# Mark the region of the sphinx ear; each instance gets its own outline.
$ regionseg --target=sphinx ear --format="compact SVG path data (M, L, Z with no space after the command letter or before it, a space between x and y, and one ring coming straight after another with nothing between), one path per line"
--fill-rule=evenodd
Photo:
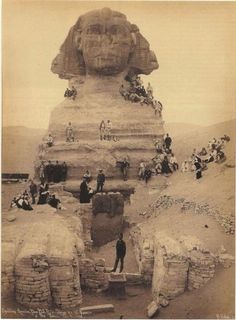
M135 70L137 74L150 74L153 70L158 68L158 65L156 57L154 53L150 50L148 41L143 37L139 31L135 31L137 32L132 32L135 36L134 41L136 41L134 48L134 50L131 54L129 61L129 68Z
M74 42L75 46L80 53L82 53L82 47L81 34L81 30L76 30L75 33L74 38Z
M131 42L131 51L130 49L131 53L135 51L137 41L136 34L133 32L131 32L131 39L132 37Z

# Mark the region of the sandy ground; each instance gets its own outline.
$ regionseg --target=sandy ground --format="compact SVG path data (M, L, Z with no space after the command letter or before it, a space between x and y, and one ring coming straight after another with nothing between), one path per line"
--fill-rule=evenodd
M164 211L156 219L148 218L139 214L145 211L149 204L156 200L160 194L165 194L199 202L206 202L213 206L221 207L222 213L231 214L234 210L234 168L215 164L210 164L208 170L203 172L203 177L200 182L195 181L193 173L182 174L178 172L168 178L159 176L150 180L147 185L141 181L135 181L135 193L131 198L131 203L125 205L125 218L131 226L143 221L147 226L147 232L151 233L164 231L172 237L177 238L182 235L196 235L211 251L216 252L222 244L230 254L234 254L234 236L226 234L217 222L212 218L205 215L197 215L193 213L181 213L176 206ZM188 291L171 301L168 307L161 309L156 318L184 319L207 318L234 318L234 266L229 268L218 267L215 277L199 290ZM127 291L127 296L125 300L121 300L101 294L84 293L83 306L96 304L113 303L115 307L115 313L96 314L92 318L118 318L122 314L127 318L146 318L146 306L151 300L151 288L129 287ZM6 211L9 207L11 199L18 193L25 189L25 184L4 184L2 188L2 207L3 211L2 220L2 233L3 241L20 232L22 228L27 228L27 224L33 221L40 221L47 218L45 214L35 215L31 212L20 212L15 222L11 223L6 221ZM218 136L227 132L225 125L219 130L215 128L205 130L202 137L193 135L186 140L186 145L181 147L179 136L176 140L177 157L184 160L184 155L191 152L190 145L195 146L192 142L199 142L195 145L200 145L201 139L205 138L203 146L212 136ZM135 259L132 244L129 237L129 228L125 228L124 236L127 246L124 271L129 272L137 272L138 268ZM105 257L107 266L112 267L115 259L115 240L103 246L93 249L92 256L97 257ZM2 307L14 311L19 306L10 300L2 302ZM228 159L232 165L234 144L232 140L226 150L229 155ZM3 317L27 318L27 311L22 315L14 316L14 312L2 314ZM78 310L71 310L71 314L56 317L70 318L79 316ZM28 318L37 317L30 314Z
M173 300L167 308L161 310L155 318L213 318L232 317L234 308L234 267L227 269L219 268L214 278L204 287L197 291L187 292ZM226 234L224 232L215 220L210 217L188 213L187 214L176 212L174 208L165 211L158 216L158 223L155 223L155 232L164 231L173 237L191 234L195 235L205 243L214 253L223 244L229 253L233 254L234 250L234 237ZM111 313L97 314L90 318L118 318L122 314L127 318L146 318L146 308L151 299L151 288L133 287L127 287L127 298L122 300L102 294L98 294L84 293L82 306L97 304L112 303L115 307L115 312ZM136 192L132 197L131 204L126 204L125 209L125 215L131 219L131 224L134 218L137 222L143 222L151 228L154 224L153 221L157 219L149 220L139 214L150 202L154 201L161 191L166 192L171 180L168 178L158 177L151 181L147 186L142 182L137 182ZM106 260L106 265L112 267L114 262L115 254L115 240L103 246L94 249L92 253L93 257L104 257ZM129 228L125 228L124 236L127 246L127 255L125 259L125 266L124 271L129 272L137 272L138 270L129 236ZM14 195L24 189L24 184L7 184L2 187L3 199L2 205L4 209L8 208L10 200ZM42 214L38 215L27 212L21 212L14 223L19 231L23 226L27 228L27 223L38 221L48 218ZM13 237L13 233L18 231L10 222L3 222L3 234L4 238ZM3 301L3 308L10 310L15 309L16 305L11 301ZM78 310L71 310L75 316L78 316ZM23 317L18 314L19 318L27 318L27 309L26 312ZM5 215L3 215L3 221L5 221ZM208 228L203 227L207 224ZM7 313L5 317L9 317Z

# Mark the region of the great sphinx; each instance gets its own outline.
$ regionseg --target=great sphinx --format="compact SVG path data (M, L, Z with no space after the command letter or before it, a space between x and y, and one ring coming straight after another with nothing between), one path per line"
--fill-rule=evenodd
M116 162L128 156L130 162L129 179L136 178L140 161L150 161L155 155L155 148L152 139L163 138L163 120L155 116L152 108L124 100L119 91L121 84L125 84L127 77L135 77L141 74L147 75L158 68L157 59L148 42L142 35L137 26L129 22L124 14L105 8L100 10L95 10L80 16L75 24L70 30L64 42L61 46L59 53L53 60L51 68L52 72L57 74L62 79L66 79L70 88L74 86L78 93L75 100L66 99L53 110L51 114L48 132L55 138L55 145L39 155L39 160L66 161L68 165L68 179L78 181L88 168L94 178L100 168L104 169L106 176L115 180L120 179L120 170L116 166ZM112 123L112 134L116 137L116 141L100 141L99 136L99 125L101 121L109 119ZM71 143L66 143L65 136L65 130L70 121L74 129L75 141Z

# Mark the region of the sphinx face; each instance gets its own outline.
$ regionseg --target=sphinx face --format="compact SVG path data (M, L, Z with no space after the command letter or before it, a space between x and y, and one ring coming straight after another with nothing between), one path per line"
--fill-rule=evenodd
M107 75L111 75L120 73L127 67L129 56L132 50L132 38L130 30L130 26L126 19L122 17L100 17L96 15L92 15L84 19L81 37L80 49L82 52L86 67L87 73L97 73Z

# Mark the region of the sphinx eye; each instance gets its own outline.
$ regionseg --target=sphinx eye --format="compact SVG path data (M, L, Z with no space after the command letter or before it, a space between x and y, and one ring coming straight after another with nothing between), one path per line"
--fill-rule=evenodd
M96 24L98 25L93 25L89 26L89 28L87 30L87 34L100 34L102 33L102 29L101 25Z
M111 26L109 30L110 34L114 35L121 34L125 35L126 33L126 31L124 27L122 26L116 25L112 25L114 26Z

